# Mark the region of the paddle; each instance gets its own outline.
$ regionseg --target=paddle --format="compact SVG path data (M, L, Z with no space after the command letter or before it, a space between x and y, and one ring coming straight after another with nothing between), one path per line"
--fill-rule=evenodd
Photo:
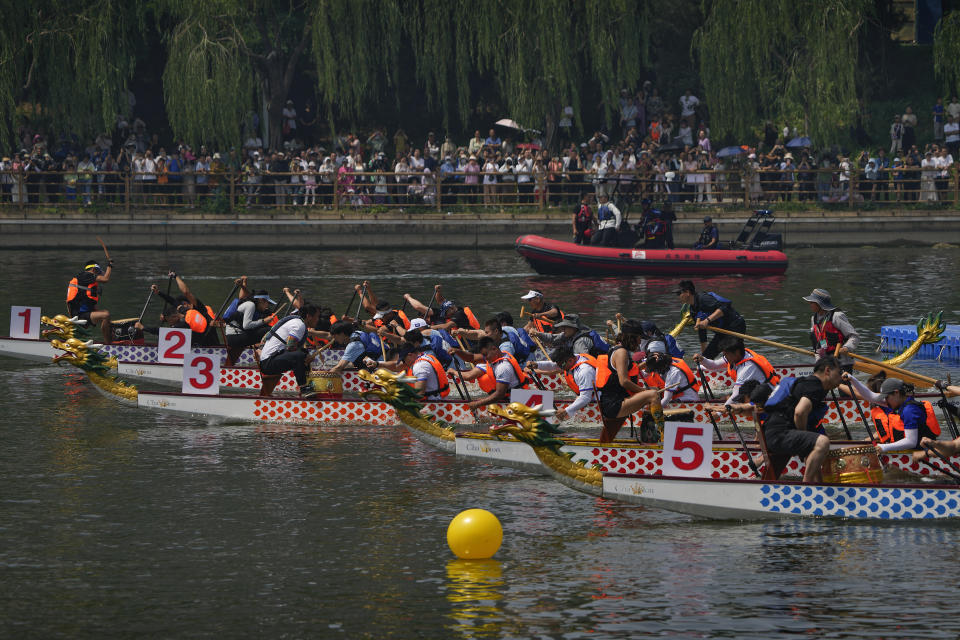
M698 360L697 365L698 374L704 387L706 394L708 400L713 401L715 397L703 371L702 366Z
M367 291L366 285L363 285L360 294L360 299L358 305L358 309L354 319L359 319L360 313L363 309L363 302L366 295L366 289ZM348 310L349 312L349 307Z
M430 310L438 294L438 289L439 288L435 287L433 294L426 308L428 310L421 314L421 317L425 317L427 312Z
M153 293L153 289L152 286L145 304L137 321L138 323L142 323L143 317L152 299Z
M934 447L928 444L921 444L922 448L928 452L928 455L932 453L939 458L952 469L955 471L960 472L960 468L948 458L941 453ZM924 460L927 465L941 473L943 473L951 478L956 484L960 485L960 476L948 470L939 468L928 461Z
M935 386L936 380L932 378L918 374L878 361L871 360L853 353L847 354L860 362L854 363L854 368L860 371L873 374L881 370L895 372L899 378L916 386L926 387ZM783 349L816 358L816 353L808 350L721 328L708 325L707 329L723 334L732 336L770 346Z
M718 439L718 440L722 440L723 438L722 434L716 421L713 415L713 411L708 408L707 414L710 421L713 426Z
M221 317L224 310L225 310L234 294L235 294L240 285L239 283L235 283L229 295L228 295L219 309L212 319L214 321ZM213 327L213 322L211 322L204 333L206 335Z
M534 341L545 357L548 361L552 362L552 360L538 338L532 335L530 336ZM544 385L536 372L531 370L531 373L535 383L540 390L545 390L545 385Z
M951 430L951 432L954 438L960 437L960 433L958 433L958 429L952 414L946 406L941 407L943 413L946 418ZM944 388L941 382L937 381L935 385L941 395L944 405L948 403Z
M166 292L166 298L169 298L172 284L176 277L174 272L171 270L168 276L168 284ZM169 315L169 302L165 299L164 307L162 315L165 316Z
M747 458L748 464L758 479L763 477L762 475L753 459L753 457L748 448L745 440L739 428L738 423L735 417L732 407L728 406L727 407L728 414L745 454ZM712 421L712 412L710 413ZM713 424L716 428L716 423Z
M106 259L107 257L108 265L111 260L109 253L105 244L99 236L96 237L97 240L101 245L105 254Z
M358 293L356 289L357 288L354 288L353 295L348 303L348 304L345 311L344 310L343 316L348 316L350 308L351 308L354 300L356 300Z

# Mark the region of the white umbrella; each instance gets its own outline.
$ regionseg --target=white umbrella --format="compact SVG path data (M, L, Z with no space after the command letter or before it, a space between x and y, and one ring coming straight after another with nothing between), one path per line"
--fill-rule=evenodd
M505 118L505 119L498 120L494 125L518 130L524 129L514 120Z

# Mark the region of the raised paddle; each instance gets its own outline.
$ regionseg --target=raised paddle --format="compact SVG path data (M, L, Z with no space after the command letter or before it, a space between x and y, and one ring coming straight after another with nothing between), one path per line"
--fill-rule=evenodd
M899 378L916 386L926 387L935 386L936 380L932 378L918 374L878 361L871 360L853 353L847 354L860 362L854 363L854 368L865 373L875 373L880 370L884 370L896 373ZM770 346L783 349L816 358L816 354L808 350L721 328L708 325L707 329L723 334L732 336Z
M358 294L356 288L354 288L353 295L348 303L348 304L345 311L344 310L343 316L347 316L349 313L351 307Z
M111 259L109 253L105 244L99 236L95 237L99 243L102 247L108 262L108 264Z
M166 298L169 298L172 284L176 277L174 272L171 270L168 276L168 284L166 292L166 296L164 306L162 315L167 317L169 310L169 303Z
M153 293L153 289L152 286L145 304L137 321L138 323L142 323L142 319L152 299Z
M236 292L240 285L239 283L235 283L229 295L228 295L219 309L212 319L214 321L221 317L224 311L228 305L231 299ZM211 322L204 333L206 335L213 327L213 322Z
M758 479L762 477L762 475L753 459L753 457L748 448L745 440L740 430L732 408L728 404L727 409L729 417L733 425L734 430L740 442L746 456L748 464ZM710 412L711 418L712 421L712 412ZM715 422L713 426L717 426Z
M427 311L423 312L420 316L425 318L426 314L431 308L433 303L436 299L439 290L435 287L433 294L427 306L426 307Z
M366 289L367 291L366 285L363 285L360 294L360 298L356 315L353 317L359 321L360 313L363 309L363 305L364 299L366 295Z
M531 335L531 337L535 343L542 352L544 356L548 361L553 362L545 349L539 339L535 336ZM539 376L535 371L531 371L532 376L537 387L541 390L545 390L545 386Z

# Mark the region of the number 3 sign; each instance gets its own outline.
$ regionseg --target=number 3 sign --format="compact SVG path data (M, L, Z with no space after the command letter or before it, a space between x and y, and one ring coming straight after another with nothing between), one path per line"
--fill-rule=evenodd
M712 433L710 425L694 423L666 422L664 432L662 474L666 476L710 477L712 470Z
M219 383L221 371L220 358L214 355L191 353L184 361L182 388L182 393L213 395L217 395L219 391Z
M171 328L166 327L160 328L159 333L157 359L158 363L175 364L184 364L186 357L190 352L191 348L191 340L192 334L191 330L182 328Z
M11 306L10 333L10 338L27 339L39 339L40 335L40 329L41 307Z

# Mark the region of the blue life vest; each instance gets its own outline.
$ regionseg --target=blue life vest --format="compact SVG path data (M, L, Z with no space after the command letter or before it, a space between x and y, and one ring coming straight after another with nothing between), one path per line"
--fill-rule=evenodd
M522 342L528 349L531 354L537 347L537 346L531 337L524 328L518 328L520 329L515 329L520 338Z
M684 350L680 349L676 340L671 334L665 334L664 338L668 353L671 357L682 358L684 357Z
M514 350L514 357L520 364L527 360L531 352L530 348L523 340L519 330L513 327L503 325L502 330L508 339Z
M792 396L792 390L797 380L795 376L785 376L774 388L764 405L765 409L773 410L780 407L781 413L791 414L799 401ZM819 408L814 407L808 416L807 423L807 429L821 433L825 433L824 429L817 426L826 414L828 409L825 403Z
M440 330L432 330L429 337L431 349L434 355L445 369L449 368L453 361L453 357L447 352L446 345L443 338L440 334Z
M597 353L591 355L596 355L608 353L610 347L608 343L602 338L598 332L594 330L590 330L588 335L593 339L594 349Z
M605 204L601 206L598 210L598 220L602 222L609 219L614 219L615 217L611 212L609 206Z
M354 331L350 337L350 341L358 341L363 344L365 354L375 360L382 355L381 342L378 336L373 333L361 331Z

